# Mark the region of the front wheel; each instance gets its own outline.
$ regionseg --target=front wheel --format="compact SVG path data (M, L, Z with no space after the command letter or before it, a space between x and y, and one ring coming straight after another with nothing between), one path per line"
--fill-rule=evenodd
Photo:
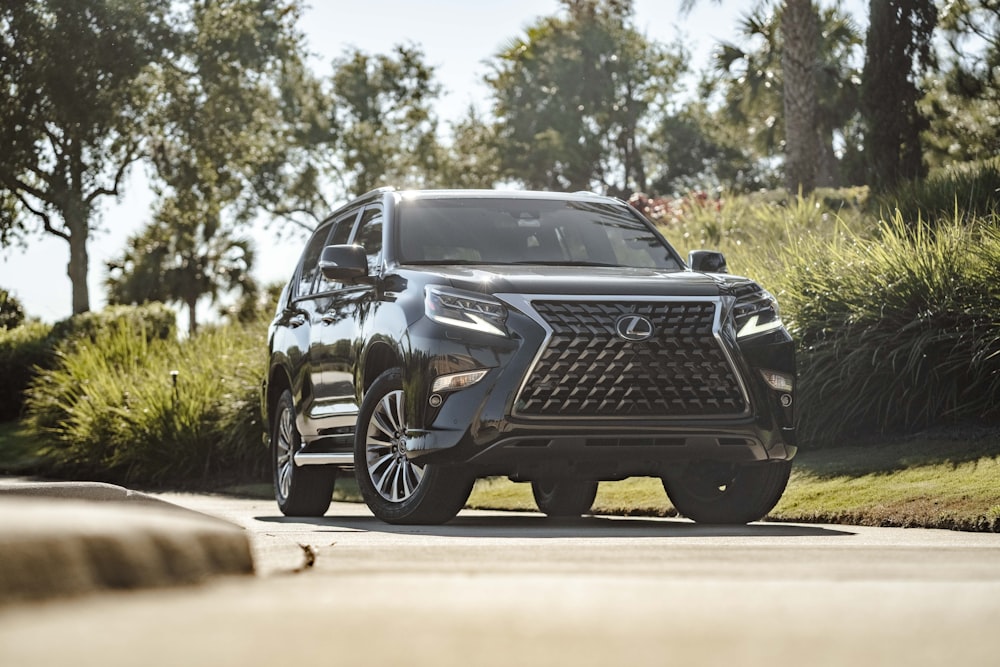
M368 507L378 519L391 524L440 524L449 521L462 509L471 492L474 479L459 469L423 463L408 456L407 441L408 425L400 371L393 368L379 376L366 393L361 406L355 438L354 460L355 473L360 491Z
M667 494L674 506L681 515L700 523L717 524L744 524L761 519L777 504L787 484L791 468L791 461L780 461L737 465L714 462L694 462L662 479Z
M271 443L275 499L282 513L287 516L323 516L332 502L332 495L336 480L337 470L329 466L296 466L293 455L302 448L302 440L295 423L295 410L291 393L286 390L280 395L276 408Z
M598 482L593 480L564 478L542 478L531 482L532 494L540 511L551 517L577 517L588 512L591 508L596 497Z

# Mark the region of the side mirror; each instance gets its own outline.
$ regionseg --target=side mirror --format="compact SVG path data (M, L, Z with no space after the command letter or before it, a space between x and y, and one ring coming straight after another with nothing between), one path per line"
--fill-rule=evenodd
M689 265L693 271L711 273L725 273L728 271L726 261L723 253L715 251L701 250L689 251Z
M361 245L331 245L323 248L320 256L319 267L324 277L328 280L340 282L349 282L368 277L368 262L365 250Z

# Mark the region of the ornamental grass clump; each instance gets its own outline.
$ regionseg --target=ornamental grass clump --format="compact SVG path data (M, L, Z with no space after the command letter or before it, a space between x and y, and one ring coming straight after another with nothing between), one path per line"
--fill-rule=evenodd
M133 484L196 486L216 478L262 478L266 460L261 443L258 392L260 373L254 351L259 332L233 326L216 329L184 341L153 339L135 330L129 321L109 326L92 340L60 348L57 366L40 374L28 392L28 424L35 434L46 439L45 456L58 472L86 478Z
M958 216L931 227L919 220L908 225L899 213L880 223L877 238L863 238L844 228L831 240L803 236L791 240L782 255L781 302L791 331L799 345L799 410L804 444L846 444L859 435L913 431L932 426L969 421L996 422L1000 412L1000 294L1000 233L996 216L964 220Z

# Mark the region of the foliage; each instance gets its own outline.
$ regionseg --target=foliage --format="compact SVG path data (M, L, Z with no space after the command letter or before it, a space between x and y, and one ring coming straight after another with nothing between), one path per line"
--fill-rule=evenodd
M968 420L994 422L1000 417L1000 407L993 398L1000 392L1000 232L995 219L954 219L934 227L908 222L898 214L880 222L878 239L864 238L845 229L830 241L806 235L791 239L781 257L780 298L792 332L800 347L798 400L803 442L813 445L844 443L866 433L909 432L936 424L957 423Z
M188 307L189 334L197 333L197 304L205 296L215 303L223 293L237 290L246 298L253 298L258 289L250 273L255 257L250 239L232 237L230 232L218 230L213 234L203 222L188 217L189 211L174 211L168 204L168 213L129 239L124 255L108 262L108 301L112 304L142 304L150 302L180 302ZM170 226L168 219L185 222Z
M931 132L927 134L926 141L934 143L936 150L950 161L973 161L991 158L1000 152L1000 128L996 121L1000 108L1000 4L992 0L954 0L942 6L938 32L949 45L942 57L947 63L943 77L937 78L938 88L928 111L934 118Z
M723 89L724 105L719 114L719 122L732 124L744 129L743 140L748 136L760 159L772 156L783 147L785 136L784 86L781 58L783 49L782 32L779 28L783 15L782 8L770 13L766 5L761 4L742 17L739 24L742 44L722 42L716 51L715 66ZM857 109L860 71L856 66L862 41L855 22L838 6L819 10L818 61L814 69L817 100L817 120L815 127L818 142L817 185L824 188L839 185L843 179L834 144L853 142L849 127Z
M678 49L672 52L646 39L630 24L632 3L609 0L564 0L566 17L545 17L527 29L525 36L513 39L494 58L492 73L485 78L492 90L502 174L531 188L561 190L598 190L619 196L646 189L646 158L643 153L644 126L653 110L664 107L676 84L685 59Z
M440 94L440 87L434 81L434 70L424 62L423 52L412 46L397 46L391 56L381 55L370 56L356 49L335 62L331 94L333 113L332 124L337 136L337 155L343 163L343 174L348 192L359 195L383 185L416 186L424 182L425 175L432 172L438 146L436 137L437 121L429 105Z
M4 189L0 210L0 236L6 243L36 217L44 230L69 241L74 314L89 310L87 241L99 222L97 198L118 195L131 164L143 158L150 162L157 199L157 218L179 228L180 237L198 234L208 242L222 235L222 220L238 225L251 219L269 193L259 190L258 174L282 161L301 136L295 132L297 107L285 105L282 95L303 82L285 72L301 71L301 38L294 28L299 16L298 0L222 0L215 2L152 0L33 0L23 3L6 3L0 15L4 99L0 138L11 149L0 156L0 184ZM198 256L184 258L197 265Z
M18 299L5 289L0 289L0 329L12 329L22 324L25 319L25 315L23 307Z
M1000 209L1000 160L992 159L981 163L970 163L957 165L932 172L927 179L903 182L889 192L873 197L872 207L877 213L898 210L904 220L920 220L933 226L940 220L949 221L959 212L964 218L989 218Z
M107 327L126 322L137 331L144 331L148 338L170 339L176 337L175 314L161 304L151 304L140 308L114 307L98 312L90 312L73 316L52 325L31 321L10 329L0 329L0 374L5 380L0 387L0 421L15 419L21 415L25 399L25 392L40 369L51 368L57 359L56 348L60 346L69 348L82 342L91 342Z
M103 0L27 0L4 3L0 9L0 93L4 102L0 106L0 181L6 200L0 210L0 235L5 241L31 228L34 221L43 232L65 239L70 247L69 273L73 290L73 313L89 310L86 242L97 223L97 199L118 194L129 166L140 157L145 136L144 116L150 97L148 66L162 58L169 44L168 14L172 3L168 0L133 0L126 2Z
M35 373L37 367L49 365L53 356L50 338L51 326L40 322L29 322L16 327L0 329L0 375L4 380L0 385L0 422L16 419L20 417L24 401L24 393Z
M79 314L55 323L52 328L52 346L73 346L83 342L92 343L107 329L118 326L128 326L132 331L143 332L148 340L168 340L176 338L176 317L173 311L160 303L149 303L138 306L110 306L100 311Z
M733 123L725 110L710 110L707 104L695 101L672 113L665 114L651 132L647 146L649 188L651 192L666 195L693 190L724 188L733 191L748 191L774 187L780 182L775 171L746 141L746 128ZM711 94L706 90L702 96L707 98Z
M30 387L27 423L33 433L51 444L42 454L59 474L131 484L166 484L189 487L215 477L244 478L262 477L266 456L262 455L258 392L261 372L257 350L263 333L253 328L227 327L205 332L184 341L147 339L125 322L103 329L93 341L59 349L60 361L54 369L41 372Z
M868 174L867 183L877 190L889 189L904 180L920 178L926 174L919 134L927 127L927 121L919 114L918 103L922 96L920 75L933 64L932 35L937 19L937 13L933 0L873 0L870 4L870 21L866 43L866 59L862 79L861 106L866 128L865 153L867 157Z

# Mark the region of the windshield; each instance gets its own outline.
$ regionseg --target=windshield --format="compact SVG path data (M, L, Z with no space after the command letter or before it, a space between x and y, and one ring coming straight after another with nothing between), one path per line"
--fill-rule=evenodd
M609 203L515 198L428 198L402 200L398 210L399 261L410 264L523 264L632 267L677 270L682 266L676 255L645 222L626 208Z

